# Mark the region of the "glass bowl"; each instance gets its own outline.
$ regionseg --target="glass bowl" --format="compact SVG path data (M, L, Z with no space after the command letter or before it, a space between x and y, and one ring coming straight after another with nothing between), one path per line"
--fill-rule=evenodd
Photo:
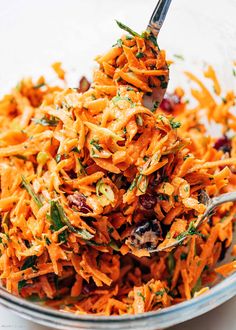
M50 66L54 61L61 61L68 74L67 80L70 86L74 87L78 85L79 77L84 74L90 79L92 70L95 65L92 59L110 47L122 33L117 27L114 20L118 19L138 31L144 30L157 0L144 1L140 0L122 0L116 1L102 0L98 1L94 0L81 1L75 0L42 0L38 2L27 0L13 0L9 2L0 2L1 19L0 24L1 55L0 68L0 95L8 92L22 77L27 76L37 77L44 74L50 83L55 78ZM171 70L170 91L175 85L187 86L186 79L180 71L187 69L201 76L202 69L208 63L212 64L218 73L223 90L236 89L236 80L232 73L232 62L236 57L236 27L235 22L236 2L232 0L217 2L213 0L200 0L194 2L187 0L173 1L158 42L162 48L167 49L167 53L170 58L175 54L182 54L186 61L178 60ZM22 299L8 293L0 287L0 304L8 308L21 316L44 325L59 329L144 329L148 330L163 329L193 318L215 308L235 295L236 291L236 273L216 285L203 295L177 305L154 312L136 315L113 316L109 317L88 315L77 315L54 310ZM218 129L215 125L210 132L215 135L220 134ZM227 13L227 20L222 18L222 13ZM229 252L223 262L231 258Z

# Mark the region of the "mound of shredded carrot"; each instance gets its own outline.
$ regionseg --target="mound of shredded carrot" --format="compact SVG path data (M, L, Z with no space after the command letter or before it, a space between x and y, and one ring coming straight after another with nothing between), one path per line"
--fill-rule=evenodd
M1 221L0 244L0 276L2 284L11 293L32 300L40 300L53 307L80 314L91 313L102 315L116 315L140 313L156 310L181 302L204 292L218 280L220 274L225 276L236 269L236 262L216 268L217 263L231 244L236 211L236 206L231 203L222 205L209 220L196 230L193 223L204 213L205 207L199 196L204 189L210 197L236 189L236 135L230 138L228 134L229 129L236 132L236 119L230 110L235 103L235 94L231 91L221 99L221 88L212 66L205 73L206 77L212 79L217 96L210 92L199 79L190 73L186 73L197 89L192 89L192 95L198 102L194 108L187 103L182 89L178 88L150 110L143 106L144 93L151 93L153 87L165 88L168 74L164 52L159 49L151 34L147 32L141 35L122 25L130 33L121 37L107 53L96 58L100 67L95 71L92 86L83 76L78 89L49 86L42 76L35 84L31 79L24 79L7 95L0 101L0 213ZM155 244L166 244L186 233L191 234L182 245L171 251L148 255L148 249ZM204 111L209 120L221 124L224 136L217 140L209 136L201 120ZM60 79L65 79L65 73L59 62L53 66ZM131 243L134 231L139 235L139 245Z

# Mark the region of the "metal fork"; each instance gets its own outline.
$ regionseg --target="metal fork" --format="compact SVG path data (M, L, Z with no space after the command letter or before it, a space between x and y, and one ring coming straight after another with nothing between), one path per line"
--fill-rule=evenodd
M156 38L157 38L164 21L170 5L171 4L171 0L159 0L153 12L147 27L147 30L151 31L152 35ZM159 105L163 99L164 96L168 85L169 77L169 72L167 62L165 66L165 67L168 73L166 74L164 84L161 85L165 87L159 87L153 88L152 93L153 94L149 95L145 94L143 100L145 106L151 110Z
M225 193L216 197L210 198L204 190L200 193L202 194L201 199L203 203L207 206L205 211L201 218L194 224L195 229L199 228L200 225L209 219L209 216L211 216L216 208L221 205L228 202L235 202L236 200L236 192L233 192ZM175 247L181 243L188 237L191 235L186 233L186 234L175 242L165 246L161 248L157 248L149 250L147 251L151 253L164 251L169 249Z

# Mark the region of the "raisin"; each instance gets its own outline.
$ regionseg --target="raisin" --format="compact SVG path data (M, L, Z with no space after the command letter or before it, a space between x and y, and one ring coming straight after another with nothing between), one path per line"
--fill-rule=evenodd
M149 210L149 209L153 209L155 207L157 200L156 196L149 194L145 194L140 196L139 197L139 201L142 207Z
M215 142L214 147L217 150L222 150L224 153L232 151L231 150L231 141L225 134L224 136L220 138Z
M74 193L73 195L69 195L67 198L70 204L70 207L75 207L80 212L86 214L93 211L91 209L86 203L86 197L83 195L79 193Z

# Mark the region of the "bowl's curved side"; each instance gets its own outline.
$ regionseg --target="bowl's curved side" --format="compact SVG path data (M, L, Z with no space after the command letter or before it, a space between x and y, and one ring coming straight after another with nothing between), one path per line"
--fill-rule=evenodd
M223 281L201 296L197 297L174 306L169 307L158 311L135 315L113 316L109 316L77 315L55 310L33 303L12 295L0 287L0 305L4 306L20 316L32 321L46 326L64 330L79 329L85 329L96 330L100 329L125 330L131 329L140 330L154 330L163 329L183 322L203 314L222 304L231 298L236 294L236 273Z

